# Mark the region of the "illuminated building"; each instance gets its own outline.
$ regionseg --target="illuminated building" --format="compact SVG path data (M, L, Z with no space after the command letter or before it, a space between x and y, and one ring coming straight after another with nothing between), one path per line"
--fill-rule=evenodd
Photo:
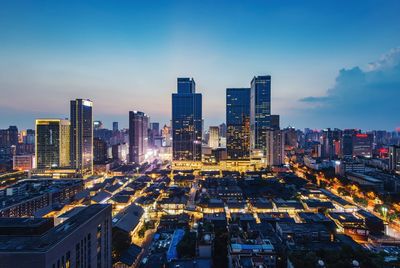
M149 135L149 146L153 148L156 147L160 147L160 134L159 123L157 122L152 122L151 124L150 122Z
M202 96L200 93L196 93L195 88L195 81L191 78L177 78L177 93L172 93L172 131L173 161L201 161L202 123Z
M339 141L342 134L340 130L336 129L332 130L329 128L322 130L322 134L320 138L321 148L321 157L324 158L329 159L333 159L335 155L335 141Z
M286 149L291 150L298 147L297 134L296 129L292 127L289 127L282 130L284 135ZM275 129L279 129L279 121L278 123L278 128L272 128Z
M250 118L251 140L251 149L259 151L263 155L265 155L266 149L266 132L269 127L271 123L270 119L271 111L271 76L260 76L254 77L251 82L250 105Z
M94 163L99 164L103 164L106 162L107 158L107 144L106 142L99 138L94 138L93 142L94 152Z
M130 111L129 114L129 158L130 162L133 162L138 164L142 163L145 159L145 155L147 151L148 145L148 133L149 117L145 113L138 111Z
M285 137L281 129L270 129L266 131L266 142L267 140L266 149L266 159L267 165L272 166L284 165L284 158L285 156L284 151Z
M92 108L93 104L92 101L85 99L78 99L74 100L71 100L70 107L71 118L70 141L70 145L71 167L76 168L81 175L91 175L93 172L93 123Z
M8 164L11 164L12 158L16 151L16 147L18 144L18 130L16 126L9 126L9 128L7 129L0 129L0 164L7 164L10 168L12 167Z
M369 134L357 133L353 135L353 139L352 144L353 142L353 148L352 152L354 157L359 156L371 158L372 156L372 143L373 139L372 134Z
M396 146L394 145L389 147L389 170L392 171L399 173L400 173L400 146Z
M214 149L219 147L219 127L217 126L210 126L209 129L209 139L208 143L210 147Z
M26 171L28 171L34 168L35 168L35 158L33 154L30 154L26 155L14 155L13 158L13 170Z
M351 129L345 129L341 138L341 154L340 154L342 158L352 158L353 156L353 135L355 135L356 131L357 130Z
M49 169L63 167L68 167L70 164L70 123L68 120L58 119L36 119L36 131L35 129L36 136L35 148L36 154L36 168L41 169Z
M232 160L245 160L250 158L250 88L228 88L226 91L226 120L227 126L226 137L227 159Z
M161 131L162 139L162 146L166 147L170 147L171 145L171 139L172 141L171 134L171 127L164 125L164 126Z

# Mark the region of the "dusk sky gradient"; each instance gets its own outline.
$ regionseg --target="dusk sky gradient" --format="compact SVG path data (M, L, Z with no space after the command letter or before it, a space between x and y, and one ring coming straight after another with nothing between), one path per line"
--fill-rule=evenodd
M119 121L122 127L127 127L129 110L139 110L148 113L152 121L167 123L171 117L171 93L176 92L176 77L194 77L198 92L203 93L203 115L206 126L219 124L225 121L225 90L229 87L248 87L253 75L272 75L272 113L281 115L281 126L320 128L332 127L393 130L400 125L400 1L173 1L4 1L0 5L0 129L16 124L20 129L33 128L35 117L69 117L69 100L77 98L93 99L95 120L102 120L109 129L112 121Z

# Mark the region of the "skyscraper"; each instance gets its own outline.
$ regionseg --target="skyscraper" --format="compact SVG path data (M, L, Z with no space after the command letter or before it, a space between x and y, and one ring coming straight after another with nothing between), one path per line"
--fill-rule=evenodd
M112 124L113 128L113 132L118 132L119 128L118 126L118 122L113 122Z
M145 159L145 155L147 151L148 145L148 134L149 120L148 116L144 113L139 111L130 111L129 114L129 161L138 164L142 163Z
M283 164L285 155L284 152L285 148L286 134L288 133L280 129L279 115L271 115L271 123L269 127L266 132L266 161L267 165L272 166L278 166ZM289 128L291 130L296 133L295 129ZM296 143L297 145L297 139L295 139Z
M219 127L217 126L210 126L209 129L209 137L208 144L211 148L215 149L219 147Z
M250 115L251 137L251 150L259 150L264 156L266 152L266 130L270 127L271 103L271 76L267 76L260 76L254 77L251 82L250 105Z
M270 129L266 131L266 139L267 143L266 158L267 165L272 166L282 165L284 162L284 152L285 136L282 130L278 129Z
M226 122L227 126L226 136L227 158L230 160L244 160L250 158L250 88L228 88L226 91Z
M400 146L393 145L389 147L389 170L397 173L400 174Z
M36 125L35 137L36 167L39 169L49 169L63 167L68 167L70 164L70 123L68 120L56 119L36 119Z
M372 148L373 138L372 134L358 133L357 133L353 135L353 157L357 157L358 156L371 158L372 156Z
M94 152L93 155L94 160L93 160L95 164L103 164L106 162L107 158L107 143L101 139L99 138L94 138L93 143L93 148Z
M85 99L78 99L74 100L71 100L70 107L70 117L71 122L70 135L70 147L71 167L77 169L78 173L82 175L89 175L93 173L93 121L92 108L93 104L91 100Z
M173 149L173 160L194 161L201 161L202 123L202 95L195 92L195 81L191 78L177 78L177 93L172 93L172 127Z

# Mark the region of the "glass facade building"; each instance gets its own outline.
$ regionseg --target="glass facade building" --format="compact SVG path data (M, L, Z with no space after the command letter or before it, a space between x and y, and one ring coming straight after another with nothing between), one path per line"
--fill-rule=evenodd
M130 111L129 114L129 161L139 164L145 160L145 155L147 151L148 145L148 139L149 117L145 113L138 111Z
M250 158L250 88L228 88L226 91L226 128L227 126L226 135L227 159L232 160L244 160Z
M271 121L270 117L271 113L271 76L260 76L254 77L251 83L250 106L250 115L251 137L251 149L256 149L261 151L265 156L266 146L266 132L270 127Z
M36 139L36 150L36 167L39 169L49 169L63 167L68 167L70 164L70 123L68 120L56 119L36 119Z
M93 104L92 101L85 99L77 99L71 101L70 106L71 119L70 138L70 145L71 167L77 169L78 173L82 175L89 175L93 173L93 121L92 108Z
M172 123L173 155L173 160L178 161L201 161L202 137L202 95L195 92L195 81L191 78L177 78L177 93L172 93Z

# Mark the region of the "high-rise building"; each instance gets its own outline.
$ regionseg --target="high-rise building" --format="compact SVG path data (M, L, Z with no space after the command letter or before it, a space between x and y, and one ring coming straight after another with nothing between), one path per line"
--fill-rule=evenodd
M282 130L285 137L284 138L284 144L288 150L291 150L298 147L297 134L296 129L292 127L289 127ZM275 127L274 129L276 129Z
M149 134L149 146L152 147L156 147L156 142L157 138L159 141L160 137L160 133L159 124L158 122L152 122L150 123Z
M250 88L228 88L226 92L226 137L227 159L232 160L244 160L250 158Z
M91 100L85 99L77 99L71 101L70 106L70 118L71 122L70 137L70 145L71 167L76 169L80 175L89 175L93 173L93 113L92 108L93 104Z
M195 81L191 78L177 78L177 93L172 93L172 132L173 154L173 160L192 161L201 161L202 150L202 96L200 93L196 93L195 88Z
M209 134L208 145L213 149L218 148L219 146L219 127L217 126L210 126L209 129Z
M166 125L165 124L161 130L162 142L162 146L166 147L170 147L172 145L171 143L172 139L171 134L171 127Z
M112 124L113 128L113 132L118 132L119 128L118 126L118 122L113 122Z
M372 134L358 133L357 133L353 135L353 142L352 140L353 147L352 151L353 153L353 157L355 157L359 156L371 158L372 156L372 148L373 138Z
M227 125L224 123L223 123L219 125L219 129L220 137L226 138L224 137L226 137L227 129Z
M284 160L285 136L283 132L283 131L278 128L279 129L270 129L266 131L266 140L267 142L266 147L267 145L266 159L267 165L272 166L278 166L284 164Z
M141 164L145 159L145 155L147 151L148 145L148 137L149 117L145 113L138 111L130 111L129 114L129 158L130 162L133 162L137 164Z
M94 152L94 163L97 164L103 164L106 162L107 158L107 148L108 150L107 144L106 142L99 138L94 138L93 142Z
M335 148L335 141L339 141L340 140L342 135L342 131L338 129L332 129L328 128L323 130L321 136L320 135L321 151L321 157L328 159L333 159L335 156L336 151Z
M353 156L353 131L355 130L344 130L341 139L341 155L340 153L341 158L352 158Z
M7 168L12 168L12 159L16 152L16 148L18 144L18 130L16 126L9 126L9 128L7 129L1 129L0 132L0 164L4 164L9 167Z
M68 219L55 226L55 218L0 218L0 242L2 246L0 253L0 262L2 267L13 267L17 268L28 267L42 267L46 268L59 267L83 267L112 268L112 230L111 205L95 204L76 211L72 211L64 216Z
M260 76L254 77L251 82L250 105L250 116L251 138L251 149L258 151L264 155L265 155L266 151L266 132L270 127L271 121L270 117L271 113L271 76Z
M389 170L400 174L400 146L394 145L389 147Z
M280 129L280 116L278 115L271 115L270 118L270 128L273 129Z
M49 169L70 166L70 123L68 120L58 119L36 119L36 131L35 129L36 136L35 142L36 162L36 168L41 169Z

